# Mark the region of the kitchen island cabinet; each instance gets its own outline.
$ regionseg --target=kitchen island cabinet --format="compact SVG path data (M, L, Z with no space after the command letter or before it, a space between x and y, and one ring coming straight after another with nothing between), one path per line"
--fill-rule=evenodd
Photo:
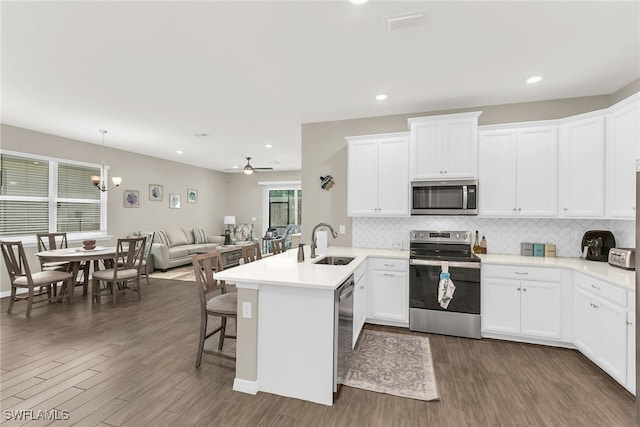
M408 261L408 251L329 247L328 255L355 257L348 265L323 265L313 263L322 258L310 259L309 247L305 246L305 262L297 263L297 249L216 273L216 279L234 282L238 291L238 307L236 357L236 377L234 381L234 390L253 394L262 391L328 405L333 403L335 291L348 277L366 268L368 257L380 257Z

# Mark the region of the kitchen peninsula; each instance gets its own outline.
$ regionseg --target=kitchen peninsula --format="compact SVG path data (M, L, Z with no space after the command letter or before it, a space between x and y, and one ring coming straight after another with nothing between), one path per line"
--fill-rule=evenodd
M329 255L355 257L348 265L328 265L314 264L324 256L311 259L309 246L305 246L305 262L297 263L297 250L293 250L214 274L216 279L235 282L238 292L238 317L237 321L236 374L233 390L255 394L260 391L306 400L332 406L333 399L334 317L334 293L341 283L357 270L365 267L368 257L408 259L408 252L377 249L359 249L344 247L329 247Z

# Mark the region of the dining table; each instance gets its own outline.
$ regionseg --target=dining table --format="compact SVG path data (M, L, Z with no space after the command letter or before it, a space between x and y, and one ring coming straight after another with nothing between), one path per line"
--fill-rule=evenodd
M69 262L68 271L72 273L75 282L78 276L82 263L89 263L93 261L94 267L94 271L99 269L100 261L103 261L105 268L111 268L116 255L116 247L105 247L97 246L92 249L85 249L81 247L58 249L39 252L35 254L43 263L56 262ZM83 284L84 294L86 294L89 281L89 267L84 270ZM68 303L73 302L74 284L67 292Z

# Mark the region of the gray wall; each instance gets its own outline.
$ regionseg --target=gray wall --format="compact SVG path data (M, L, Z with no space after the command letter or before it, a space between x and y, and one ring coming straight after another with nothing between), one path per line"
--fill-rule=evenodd
M303 230L303 241L310 244L310 232L312 226L322 221L328 222L334 226L346 225L346 234L329 242L330 245L351 246L352 240L352 221L347 215L347 145L345 137L349 136L408 131L407 118L470 111L483 111L479 118L479 125L521 122L561 118L605 108L640 90L640 80L635 80L612 95L606 95L503 105L470 107L461 109L425 112L337 121L302 124L302 161L303 223L307 225ZM336 183L330 191L321 190L319 177L331 173Z
M100 145L92 144L1 124L0 133L3 149L85 162L99 163L103 160L111 167L110 176L120 176L124 179L121 187L108 191L108 233L114 238L110 241L100 241L101 245L115 245L115 239L125 236L139 230L156 230L170 226L193 227L203 227L208 233L222 234L224 229L223 217L227 212L225 207L229 204L226 174L209 170L138 154L107 148L103 151ZM123 193L125 189L140 191L140 208L124 208ZM148 196L150 183L163 185L164 193L162 201L150 201ZM181 209L169 209L169 193L181 194ZM198 189L198 203L186 203L186 188ZM4 268L4 261L0 277L0 291L9 291L8 276ZM39 271L39 263L34 255L35 248L25 248L29 256L29 265Z

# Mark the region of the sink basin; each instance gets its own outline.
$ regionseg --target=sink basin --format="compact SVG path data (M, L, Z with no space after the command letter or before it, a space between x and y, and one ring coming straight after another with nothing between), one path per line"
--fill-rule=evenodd
M346 265L355 259L355 257L337 256L326 256L312 263L315 264L332 265Z

